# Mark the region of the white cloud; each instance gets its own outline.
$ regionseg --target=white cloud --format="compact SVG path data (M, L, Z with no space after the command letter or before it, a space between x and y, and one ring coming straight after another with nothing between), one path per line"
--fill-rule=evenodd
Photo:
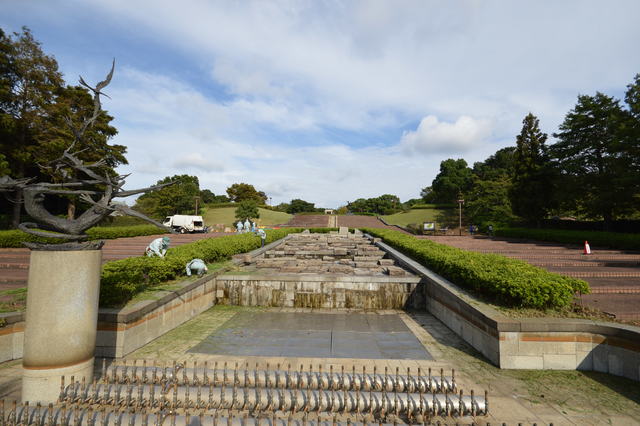
M469 163L482 160L506 144L513 144L524 116L530 111L540 117L542 129L551 134L580 93L622 91L640 69L640 56L632 54L640 37L640 2L633 0L610 2L587 0L508 2L497 0L445 2L437 0L344 0L310 1L288 0L227 2L148 0L64 0L28 6L21 0L5 0L1 22L16 20L9 28L31 25L47 51L50 42L40 34L48 34L63 47L75 40L75 53L52 51L58 58L75 58L77 62L61 64L74 75L92 76L97 56L128 58L118 62L105 107L116 117L117 143L127 145L131 186L142 186L168 175L187 172L199 174L201 185L221 194L233 182L247 181L264 190L278 202L300 197L331 208L357 197L396 193L402 198L416 197L437 173L439 161L461 153ZM95 33L73 23L94 19L86 28L116 28L119 36L105 42L93 39ZM149 52L131 52L127 39L150 45ZM420 120L418 127L401 135L401 129ZM166 69L154 69L149 63L167 64ZM146 57L152 52L162 56L160 60Z
M214 161L209 157L205 157L201 152L192 152L179 155L172 164L175 168L186 170L196 170L200 172L218 172L224 170L224 166L221 162ZM183 149L179 145L175 147L177 155Z
M491 126L488 120L477 119L467 116L461 116L454 123L440 122L436 116L430 115L423 118L415 131L407 131L403 134L400 144L402 149L411 153L463 153L469 151L483 143L491 133Z

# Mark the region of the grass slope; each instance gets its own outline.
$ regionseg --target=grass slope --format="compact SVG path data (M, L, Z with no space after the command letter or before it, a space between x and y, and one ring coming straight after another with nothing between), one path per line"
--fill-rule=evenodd
M406 212L403 212L390 215L382 216L385 221L390 224L402 226L406 226L410 224L420 224L424 222L430 222L434 221L442 225L453 223L456 223L456 211L453 209L440 209L430 208L428 209L413 209Z
M232 226L236 222L235 215L235 207L226 207L224 208L207 208L207 209L203 217L205 225L212 226L216 224L223 224L227 226ZM260 217L257 222L261 226L267 226L287 223L292 217L290 214L259 208Z

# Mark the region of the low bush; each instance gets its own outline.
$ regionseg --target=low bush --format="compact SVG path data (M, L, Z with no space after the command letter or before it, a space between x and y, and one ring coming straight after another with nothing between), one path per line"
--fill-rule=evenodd
M500 228L495 230L495 235L503 237L531 239L535 240L571 244L582 245L586 239L589 243L591 247L595 246L606 247L614 249L631 250L640 250L640 234L633 234L597 231L581 231L546 229L514 228Z
M150 235L154 235L166 233L164 230L153 225L136 225L132 226L112 227L95 227L90 229L86 232L89 236L90 240L109 239L138 236ZM24 232L20 230L6 230L0 232L0 248L19 248L24 247L21 242L50 243L54 244L66 241L58 238L48 238L38 237Z
M101 306L106 307L122 306L136 294L152 286L177 278L185 274L185 265L194 258L199 258L208 263L216 262L229 259L233 255L250 251L260 247L261 242L259 237L251 233L219 237L200 240L174 248L170 248L164 258L142 256L109 262L103 266L101 278L100 299ZM267 231L267 243L280 239L290 233L300 232L301 228L285 228Z
M454 283L494 302L506 306L542 309L568 306L577 292L584 294L591 292L585 281L552 273L519 260L505 257L500 255L477 253L463 250L426 240L422 240L393 230L377 229L363 229L367 233L381 238L387 243Z

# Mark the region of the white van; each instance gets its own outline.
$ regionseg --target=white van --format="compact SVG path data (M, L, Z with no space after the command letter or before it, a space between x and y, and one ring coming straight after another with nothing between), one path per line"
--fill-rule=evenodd
M206 228L204 225L202 216L182 215L175 215L171 216L167 216L163 222L163 225L169 227L178 232L183 233L206 232Z

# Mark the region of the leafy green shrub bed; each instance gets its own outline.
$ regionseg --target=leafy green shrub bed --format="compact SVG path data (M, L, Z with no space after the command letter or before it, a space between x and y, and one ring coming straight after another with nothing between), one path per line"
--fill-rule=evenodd
M132 225L134 226L111 227L95 227L86 231L91 240L108 239L127 237L163 234L165 231L153 225ZM0 248L19 248L24 247L21 242L54 243L66 242L57 238L47 238L37 237L19 230L6 230L0 232Z
M260 247L261 241L255 234L241 234L235 235L204 239L177 247L169 249L165 258L143 256L119 260L106 263L102 268L100 295L100 305L104 307L122 306L136 294L152 286L174 279L185 274L185 265L194 258L199 258L208 263L216 262L228 259L233 255L250 251ZM290 233L300 232L301 228L285 228L276 230L268 230L266 242L270 243L283 237Z
M589 243L591 247L595 246L608 247L613 249L640 250L640 234L634 234L594 231L582 231L543 229L513 228L500 228L495 230L495 235L503 237L531 239L535 240L571 244L582 245L586 239Z
M585 281L552 273L519 260L493 254L474 253L426 240L420 240L393 230L367 228L362 231L381 238L387 243L439 274L458 285L502 305L516 307L543 309L564 307L571 303L576 292L586 294L590 292L589 286Z

